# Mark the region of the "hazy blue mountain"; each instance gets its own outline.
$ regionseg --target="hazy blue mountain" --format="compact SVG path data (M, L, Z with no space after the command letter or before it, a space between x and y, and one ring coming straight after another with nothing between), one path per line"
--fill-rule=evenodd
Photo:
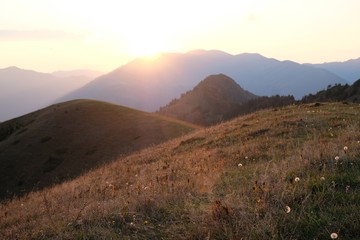
M292 95L299 99L306 94L313 93L325 88L328 84L346 83L346 81L334 74L322 69L289 61L280 61L264 57L258 54L246 54L232 55L219 51L209 51L199 50L186 53L171 53L163 54L155 60L137 59L105 75L101 76L83 87L59 99L60 101L82 98L88 98L111 102L147 111L155 111L183 93L190 90L198 84L199 79L203 79L207 76L222 73L232 78L245 89L257 95L267 96L276 95Z
M343 62L332 62L320 64L312 64L312 67L313 66L324 69L337 75L346 80L350 83L354 83L356 80L360 79L360 58L356 58L358 59L353 59Z
M70 76L61 78L53 76L52 74L42 73L29 70L25 70L15 67L10 67L8 68L0 69L0 121L7 120L47 106L60 97L67 93L84 85L93 79L84 76Z
M51 73L54 76L60 78L77 77L81 77L92 80L102 75L103 75L103 73L99 71L97 71L86 69L81 69L79 70L62 71L58 71Z

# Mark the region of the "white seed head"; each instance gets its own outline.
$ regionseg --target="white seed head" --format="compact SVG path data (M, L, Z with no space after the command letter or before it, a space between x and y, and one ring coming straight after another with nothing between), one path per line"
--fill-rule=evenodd
M240 162L238 165L238 167L242 167L243 166Z
M288 206L285 207L285 212L288 213L292 212L291 211L291 208Z
M300 180L300 178L299 177L295 177L294 181L297 182L301 181Z
M335 160L337 161L341 158L339 156L335 156Z
M338 234L336 233L331 233L330 237L332 238L330 239L337 239L338 238Z
M325 177L321 177L320 180L323 181L325 180Z

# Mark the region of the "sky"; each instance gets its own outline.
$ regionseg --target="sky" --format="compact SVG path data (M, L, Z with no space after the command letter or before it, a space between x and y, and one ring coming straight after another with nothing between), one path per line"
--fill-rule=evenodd
M354 0L189 0L36 0L0 0L0 68L12 66L44 72L50 72L59 70L90 69L106 72L111 71L137 57L144 56L150 57L160 52L186 52L197 49L220 50L233 54L248 53L259 53L265 56L282 60L290 60L302 63L317 63L348 60L360 57L360 0Z

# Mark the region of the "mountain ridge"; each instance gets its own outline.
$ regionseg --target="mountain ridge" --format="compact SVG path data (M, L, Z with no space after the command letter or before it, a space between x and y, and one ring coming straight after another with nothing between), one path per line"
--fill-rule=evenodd
M264 57L259 54L232 55L219 51L212 51L198 50L194 52L161 54L157 59L150 61L139 58L132 61L99 78L79 89L59 99L59 101L80 98L93 98L120 104L146 111L155 111L169 102L174 98L195 87L199 80L213 74L222 73L234 79L240 86L257 95L267 96L276 95L292 95L299 99L306 94L315 92L330 84L345 83L345 81L333 73L310 66L280 61Z

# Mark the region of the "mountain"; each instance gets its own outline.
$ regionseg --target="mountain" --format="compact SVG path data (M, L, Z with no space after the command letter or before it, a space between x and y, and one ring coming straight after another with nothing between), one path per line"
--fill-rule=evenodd
M358 79L360 79L360 58L356 58L358 59L353 59L343 62L334 62L319 64L313 64L311 65L319 68L324 69L337 75L351 83L355 82Z
M208 77L203 80L192 90L182 95L180 99L176 99L172 101L166 106L161 108L158 112L163 115L172 117L200 125L212 125L231 118L239 105L249 100L257 97L257 96L243 89L232 79L222 74L208 76Z
M85 69L80 69L80 70L62 71L58 71L51 73L54 76L59 78L76 77L84 77L92 80L104 74L103 73L98 71L97 71Z
M0 239L281 239L331 239L335 234L340 239L358 239L360 228L360 150L359 146L360 134L359 116L360 106L356 104L331 103L321 104L295 105L275 110L266 110L239 117L232 121L199 130L187 135L116 160L109 164L85 174L76 179L0 204ZM96 144L101 144L102 140L98 139Z
M340 101L347 102L360 103L360 79L359 79L349 86L348 84L343 85L339 84L332 86L329 85L327 89L325 90L320 91L315 94L310 94L303 97L301 101L304 103L315 102L327 102Z
M16 117L20 116L52 104L57 98L84 85L92 80L87 77L81 76L56 77L51 74L37 72L29 70L20 69L16 67L10 67L8 68L0 69L0 121L4 121Z
M240 86L257 95L268 96L277 95L292 95L299 99L306 94L313 93L330 84L347 82L336 75L325 70L289 61L280 61L264 57L258 54L246 54L232 55L219 51L207 51L199 50L186 53L164 53L154 60L143 59L139 58L113 71L98 78L81 88L59 99L59 101L82 98L96 99L116 103L138 109L149 111L155 111L183 93L192 89L198 84L199 79L203 79L207 76L215 74L222 73L234 79Z
M49 186L80 175L87 171L131 152L160 143L189 132L197 128L193 125L170 119L155 114L147 113L107 103L88 100L76 100L50 106L44 109L4 122L0 124L0 199L8 197L14 194L22 194L34 190Z

